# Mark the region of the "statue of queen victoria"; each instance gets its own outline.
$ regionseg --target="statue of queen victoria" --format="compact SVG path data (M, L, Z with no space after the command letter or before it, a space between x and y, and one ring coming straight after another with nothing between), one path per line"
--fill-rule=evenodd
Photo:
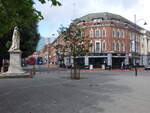
M12 44L9 50L9 51L20 50L20 34L18 30L18 29L17 25L14 29L12 39Z

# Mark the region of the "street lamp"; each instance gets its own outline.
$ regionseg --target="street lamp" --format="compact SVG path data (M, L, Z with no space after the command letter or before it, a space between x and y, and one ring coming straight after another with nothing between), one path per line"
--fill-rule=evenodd
M135 70L135 76L137 76L137 69L136 66L137 68L136 63L136 57L138 44L137 43L137 33L138 31L137 22L144 20L144 25L147 25L146 21L143 19L136 20L136 15L134 15L135 31L134 41L132 41L133 46L134 44L133 52L132 50L133 55L132 58L133 58L132 62L134 66Z

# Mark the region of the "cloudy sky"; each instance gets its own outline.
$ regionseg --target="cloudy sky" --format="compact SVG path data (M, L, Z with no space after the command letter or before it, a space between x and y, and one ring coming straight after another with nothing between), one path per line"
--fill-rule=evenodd
M50 2L48 2L45 4L44 5L39 3L40 2L36 2L35 7L37 10L41 11L44 18L43 20L39 22L39 33L40 33L42 37L51 37L51 41L54 40L54 36L51 35L53 34L57 34L58 27L61 25L65 26L69 25L69 24L73 19L78 18L85 15L90 13L103 12L108 12L120 15L124 17L133 22L134 22L134 16L136 13L137 24L145 28L149 30L150 30L150 12L149 14L150 6L150 0L59 0L62 4L62 6L58 7L53 7ZM45 42L44 40L41 40L39 44L38 49L42 47ZM149 24L145 26L143 26L144 20Z

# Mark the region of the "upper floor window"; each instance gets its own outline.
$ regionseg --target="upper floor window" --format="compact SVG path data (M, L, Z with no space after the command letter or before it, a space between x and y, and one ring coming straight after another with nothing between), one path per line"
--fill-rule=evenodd
M98 53L100 52L100 42L95 42L95 52Z
M123 42L121 43L122 51L125 51L125 43Z
M116 34L118 38L119 36L120 38L120 30L117 30Z
M93 28L92 30L91 28L89 35L90 38L93 38L94 36Z
M95 31L95 37L100 37L100 31L101 30L97 29Z
M120 31L120 37L124 38L124 31L122 31L124 30Z
M120 51L120 44L119 40L116 44L116 50L119 51Z
M112 37L116 37L116 32L113 28L112 35Z
M93 22L100 22L104 19L102 18L94 18L93 20L92 18Z
M112 50L115 51L116 49L116 43L117 42L113 41L112 46Z
M106 30L104 28L102 31L102 37L106 37Z
M106 51L107 46L105 41L103 41L102 44L102 50L105 51Z

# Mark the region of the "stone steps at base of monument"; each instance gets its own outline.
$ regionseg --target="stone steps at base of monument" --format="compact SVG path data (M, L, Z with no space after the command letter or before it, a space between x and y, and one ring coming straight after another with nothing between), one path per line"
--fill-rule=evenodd
M32 77L34 76L29 73L0 73L0 79L7 78L34 78Z

